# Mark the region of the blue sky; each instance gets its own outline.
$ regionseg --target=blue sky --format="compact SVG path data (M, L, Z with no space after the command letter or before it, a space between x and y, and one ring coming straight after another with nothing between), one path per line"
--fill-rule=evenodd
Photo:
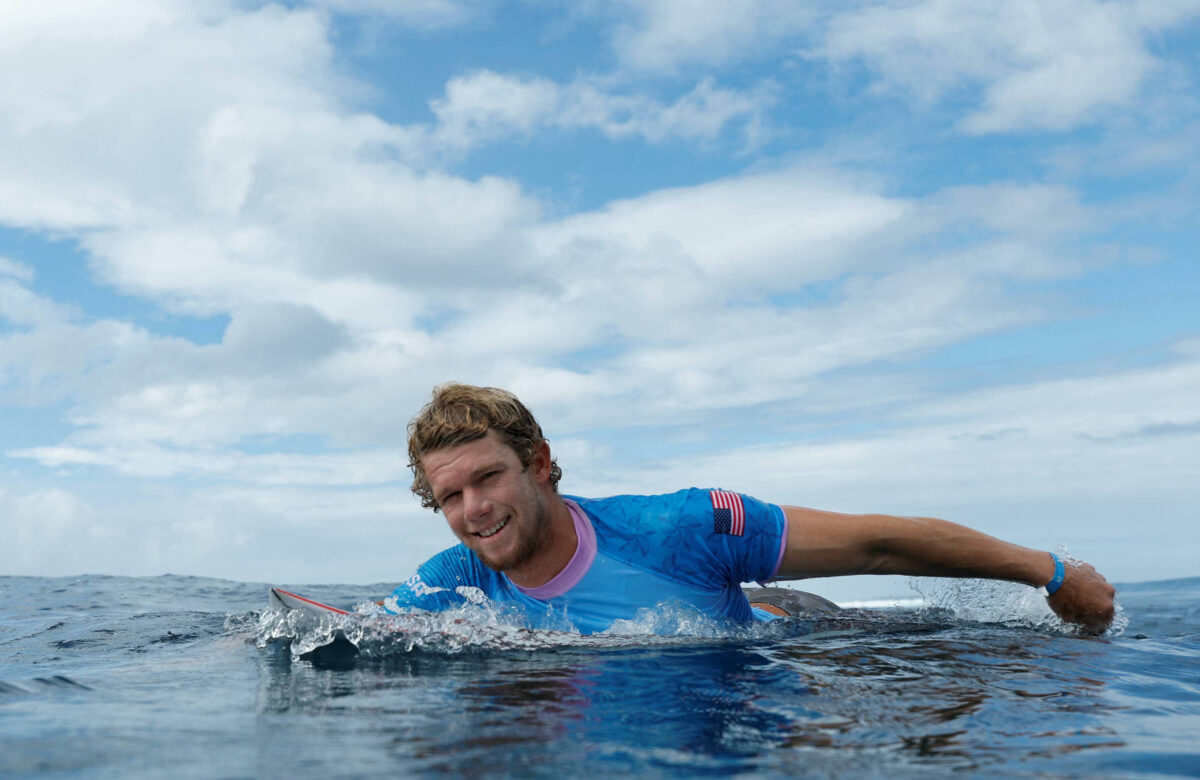
M796 3L774 0L545 3L450 1L263 3L120 0L92 6L51 2L8 7L0 37L0 476L1 573L42 575L175 573L285 582L391 582L452 540L439 517L422 512L407 490L403 427L438 382L454 379L515 389L542 419L565 471L564 490L583 495L721 485L785 504L946 517L1033 547L1064 545L1119 581L1193 576L1200 556L1200 273L1197 256L1200 192L1200 2ZM834 598L895 592L897 581L860 580L813 585Z

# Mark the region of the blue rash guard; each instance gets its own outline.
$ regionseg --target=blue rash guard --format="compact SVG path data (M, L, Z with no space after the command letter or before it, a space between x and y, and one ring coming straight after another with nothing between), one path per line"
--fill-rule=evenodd
M499 605L517 605L535 627L560 628L567 625L589 634L609 629L616 620L635 618L639 609L674 602L711 616L742 623L773 618L767 613L751 608L741 589L741 583L754 580L764 584L777 573L786 544L787 528L782 508L741 494L696 488L659 496L620 496L598 499L564 497L573 519L579 544L573 557L563 571L539 588L521 588L504 575L487 567L462 543L429 559L383 603L386 610L395 613L408 608L438 611L485 598Z

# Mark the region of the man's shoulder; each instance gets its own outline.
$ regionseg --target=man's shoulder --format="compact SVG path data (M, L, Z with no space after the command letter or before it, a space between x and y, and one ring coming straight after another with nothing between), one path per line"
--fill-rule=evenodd
M721 489L693 487L671 493L652 495L619 495L592 499L563 496L576 502L593 523L599 544L605 547L605 540L631 544L640 549L678 546L685 537L687 547L697 544L723 546L733 539L744 539L766 535L776 538L783 532L783 512L779 507L748 495Z
M671 493L652 495L620 495L597 499L581 499L577 502L593 522L599 551L615 558L652 571L663 572L701 588L711 588L726 583L763 579L772 572L778 558L783 530L782 513L778 508L746 495L718 489L690 488Z
M612 536L634 536L644 539L652 539L658 536L677 532L679 528L696 522L703 523L711 517L712 507L711 490L692 487L670 493L648 495L636 494L623 494L597 498L564 497L576 502L593 523L599 537Z
M478 587L500 579L500 575L483 563L475 553L466 546L460 543L441 551L430 558L418 568L418 573L425 579L439 579Z
M738 506L749 504L766 507L771 505L744 494L718 488L705 488L689 487L669 493L655 494L621 494L598 498L587 498L569 495L562 497L572 500L590 514L623 517L634 515L656 518L669 518L698 512L702 514L709 512L714 508L724 506L731 501L736 501Z
M707 495L710 491L692 487L668 493L656 494L620 494L603 497L588 498L568 495L563 497L574 501L585 509L590 509L619 512L624 510L639 511L658 509L676 509L684 507L691 500Z

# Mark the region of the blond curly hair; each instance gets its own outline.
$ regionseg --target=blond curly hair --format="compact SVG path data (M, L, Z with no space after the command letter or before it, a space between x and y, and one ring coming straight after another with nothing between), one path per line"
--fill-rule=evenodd
M440 506L434 497L421 461L425 453L484 438L489 430L495 430L507 445L513 449L524 467L528 467L538 450L545 441L541 428L532 414L512 393L498 388L473 386L457 383L446 383L434 388L432 398L408 424L409 465L414 475L411 489L421 500L423 506L438 511ZM552 459L550 479L555 492L562 473L556 461Z

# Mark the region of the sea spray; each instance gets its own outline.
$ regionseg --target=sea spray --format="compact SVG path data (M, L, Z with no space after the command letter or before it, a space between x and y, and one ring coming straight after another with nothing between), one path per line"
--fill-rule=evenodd
M514 605L504 605L484 600L437 612L412 611L390 615L371 604L360 605L355 612L343 615L295 610L265 610L258 615L254 640L260 648L278 642L288 643L293 661L339 640L349 641L364 658L382 658L419 651L440 654L456 654L469 651L541 650L559 648L588 648L592 649L690 645L770 639L808 634L812 629L808 622L794 618L743 625L709 617L689 607L669 602L639 610L633 619L616 621L608 631L589 635L580 633L569 623L569 615L548 613L534 625L528 615Z
M918 577L909 579L909 586L922 595L925 611L944 611L957 619L986 623L997 623L1065 633L1077 633L1080 629L1063 621L1051 610L1041 589L1019 583L991 580ZM1117 603L1113 622L1103 635L1113 637L1121 635L1129 623L1121 606ZM1069 556L1065 547L1059 546L1055 552L1068 568L1078 566L1082 562Z

